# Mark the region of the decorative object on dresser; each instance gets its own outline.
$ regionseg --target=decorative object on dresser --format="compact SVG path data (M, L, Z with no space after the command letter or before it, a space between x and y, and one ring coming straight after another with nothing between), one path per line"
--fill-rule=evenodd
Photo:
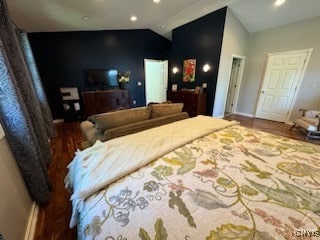
M86 91L82 92L82 96L84 108L85 115L88 117L95 114L104 113L112 110L116 110L120 108L130 108L130 95L128 90L112 89L114 90L92 91Z
M167 100L169 100L172 102L180 102L184 103L184 111L188 112L188 113L190 117L194 117L198 115L204 115L206 112L206 107L207 95L204 93L198 92L200 93L195 93L195 91L189 90L185 90L181 89L180 91L168 91L167 94Z
M119 72L118 76L120 87L120 88L124 90L125 88L125 84L129 82L130 78L131 71L127 71L125 72Z

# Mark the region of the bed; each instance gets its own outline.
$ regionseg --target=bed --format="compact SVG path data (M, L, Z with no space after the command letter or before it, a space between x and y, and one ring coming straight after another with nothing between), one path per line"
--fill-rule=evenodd
M245 240L294 239L314 239L320 236L320 146L246 128L234 122L203 116L199 116L111 140L103 143L98 141L95 145L83 151L78 151L74 159L69 166L69 171L65 185L73 190L72 198L73 212L70 227L77 225L79 239L98 239L111 240L140 239L144 240L155 239L241 239Z

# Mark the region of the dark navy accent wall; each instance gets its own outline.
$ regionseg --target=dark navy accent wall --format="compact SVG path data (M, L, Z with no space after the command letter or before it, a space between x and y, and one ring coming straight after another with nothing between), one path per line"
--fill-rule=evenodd
M29 38L47 96L52 113L54 118L62 118L63 114L62 103L59 87L78 87L80 91L91 89L86 86L86 79L85 70L91 68L100 69L115 69L121 71L131 70L130 81L124 87L129 90L131 95L131 100L137 100L136 106L141 106L145 105L144 70L144 58L157 59L169 59L170 55L171 42L165 38L157 34L150 30L116 30L114 31L67 32L45 33L29 33ZM138 86L137 82L142 82L142 86Z
M202 83L207 83L208 87L206 90L208 96L207 103L207 114L212 116L213 105L217 79L223 35L226 12L226 8L223 8L194 21L175 29L172 36L172 41L171 64L170 69L176 65L180 70L177 74L173 74L170 70L169 84L168 89L170 90L172 84L178 84L178 89L185 88L194 88L197 86L202 86ZM186 83L182 81L183 61L186 59L196 59L196 67L195 80L194 82ZM203 73L202 66L207 63L211 65L212 69L206 73Z

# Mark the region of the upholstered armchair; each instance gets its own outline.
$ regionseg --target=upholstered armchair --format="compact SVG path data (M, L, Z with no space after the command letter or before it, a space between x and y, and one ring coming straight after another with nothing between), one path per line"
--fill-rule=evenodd
M295 127L305 130L307 134L306 139L307 140L310 138L315 138L320 139L320 120L319 122L320 115L320 111L316 110L312 110L300 109L301 112L302 110L302 117L298 119L294 120L294 124L291 128L290 130L291 130Z

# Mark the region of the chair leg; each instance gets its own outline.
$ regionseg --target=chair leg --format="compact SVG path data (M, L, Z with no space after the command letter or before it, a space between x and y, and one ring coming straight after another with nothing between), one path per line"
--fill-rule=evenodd
M308 133L305 139L306 140L310 139L308 138L311 137L312 134L310 134L312 133L308 131Z
M290 129L290 131L296 126L295 122Z
M305 137L305 141L308 141L308 135Z

